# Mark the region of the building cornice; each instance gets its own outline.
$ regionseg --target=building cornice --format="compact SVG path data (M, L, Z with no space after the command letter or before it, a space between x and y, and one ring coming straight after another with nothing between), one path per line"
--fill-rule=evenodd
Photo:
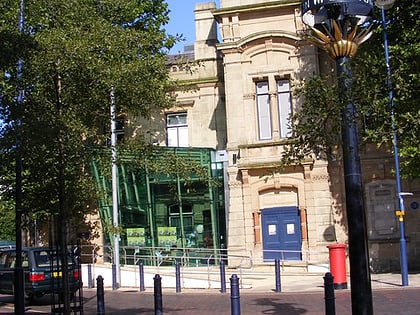
M287 138L289 139L284 139L277 141L263 142L259 143L247 144L241 144L236 147L239 149L244 149L261 148L268 147L281 146L291 144L292 144L297 140L290 138L291 139Z
M241 13L245 13L253 11L270 10L278 8L292 6L301 5L301 1L291 0L281 0L268 3L263 3L246 5L236 6L218 9L213 10L212 13L216 20L220 20L221 17L228 15L236 14Z
M296 42L303 41L303 38L295 33L279 30L267 30L269 31L264 31L251 34L237 41L232 42L228 42L216 44L217 50L239 50L248 43L257 40L264 38L269 38L282 37L287 38Z
M239 159L237 167L242 170L247 169L267 169L286 168L295 167L313 166L314 162L314 159L309 157L302 160L302 161L285 165L280 159L278 160L276 159L268 161L258 161L247 159L246 157ZM277 147L291 144L296 140L289 138L291 139L283 139L276 141L265 142L249 144L241 144L236 147L240 150L245 150L272 147Z
M245 162L243 163L239 162L237 166L239 170L261 169L270 169L287 168L291 168L302 167L306 165L312 166L314 164L314 160L312 159L306 159L300 163L295 163L286 165L280 161L260 162Z
M196 79L188 80L180 80L178 81L178 85L183 87L187 86L191 86L206 85L210 84L212 85L222 83L223 81L219 80L221 79L217 77L213 77L211 78Z

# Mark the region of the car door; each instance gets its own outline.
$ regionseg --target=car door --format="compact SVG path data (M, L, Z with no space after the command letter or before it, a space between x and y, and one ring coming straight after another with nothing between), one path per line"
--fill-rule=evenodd
M1 253L0 260L0 292L6 294L13 294L14 272L15 258L15 252L13 251L6 251Z

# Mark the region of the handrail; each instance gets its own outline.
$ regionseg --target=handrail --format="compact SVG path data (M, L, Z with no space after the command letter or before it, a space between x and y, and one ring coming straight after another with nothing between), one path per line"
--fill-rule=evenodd
M251 272L255 278L255 272L259 266L272 266L274 259L265 260L261 257L255 257L251 251L248 255L229 255L226 249L215 250L213 249L196 249L190 248L169 250L164 247L153 247L125 246L120 249L122 254L120 258L126 265L124 267L135 272L134 266L138 265L141 261L146 262L147 268L156 268L159 274L164 265L168 267L163 271L169 273L175 262L179 262L182 269L182 284L184 287L185 281L185 269L189 268L187 274L194 275L200 279L207 281L207 288L214 286L214 281L220 281L220 273L218 269L221 259L230 262L237 262L237 264L229 266L226 275L238 273L241 288L245 287L248 283L255 280L248 277ZM88 262L93 264L93 270L95 270L95 265L100 264L99 257L103 258L105 263L112 263L112 246L100 246L96 244L90 245L81 245L81 257L85 257L84 263ZM328 250L322 251L300 252L305 259L296 262L282 260L282 268L285 268L287 264L293 267L302 267L302 261L305 266L306 272L311 263L315 265L328 263L329 260L315 263L309 261L309 257L314 257L314 255L319 255L323 256L328 253ZM270 274L274 272L273 268L262 268L257 273ZM263 251L263 253L268 252L277 252L281 260L285 257L286 251ZM197 265L206 268L195 268ZM160 256L156 254L160 250Z
M232 268L241 269L249 269L257 264L268 264L274 261L274 258L266 259L253 256L252 252L248 255L229 255L226 249L185 248L149 247L129 246L120 246L121 255L120 256L124 265L137 265L142 261L146 262L146 265L159 266L167 263L172 264L178 260L182 266L201 266L206 265L209 271L212 265L218 265L221 260L234 261L239 262ZM91 245L81 245L81 254L82 262L97 263L98 258L102 258L104 263L113 262L113 246L102 246L95 244ZM316 255L327 256L328 250L323 251L308 251L286 250L262 250L263 255L269 253L279 255L283 269L286 262L293 262L294 260L288 261L286 258L287 254L298 254L303 259L297 260L304 263L308 266L311 262L311 258Z

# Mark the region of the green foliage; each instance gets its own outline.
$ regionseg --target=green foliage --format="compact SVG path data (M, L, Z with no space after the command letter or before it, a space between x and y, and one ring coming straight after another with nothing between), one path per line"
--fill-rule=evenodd
M174 89L174 83L169 78L166 66L166 53L178 38L167 35L163 27L169 21L167 3L160 0L105 0L101 1L87 0L25 0L25 26L23 34L17 31L19 1L5 0L0 5L0 39L2 43L0 50L0 67L6 75L0 79L1 102L0 117L3 121L0 143L3 175L0 179L0 186L9 188L3 197L13 201L15 158L20 149L23 165L23 207L26 215L40 223L48 221L51 215L59 213L67 217L82 220L96 202L96 195L88 165L95 152L89 148L106 144L109 137L109 122L110 90L114 89L118 112L138 116L148 117L151 111L169 106L173 100L167 92ZM16 103L17 88L26 91L23 104ZM23 72L18 76L16 63L23 60ZM21 144L16 147L16 139L21 139ZM20 118L23 125L18 129Z
M285 152L282 157L284 164L300 163L309 157L317 156L326 152L331 153L340 142L341 129L340 110L341 106L336 85L329 83L330 78L317 76L296 83L294 87L293 92L298 99L301 106L291 115L292 135L292 139L289 144L285 146Z
M210 171L206 165L202 165L196 160L186 154L180 155L169 148L151 145L141 141L139 136L137 139L131 139L126 142L124 147L125 152L129 152L130 163L133 163L134 166L140 169L145 170L150 174L159 175L163 175L173 179L176 185L176 179L180 178L185 186L189 186L194 182L198 181L205 185L216 187L220 185L217 181L211 178ZM122 157L124 160L124 151Z
M399 151L401 158L401 166L402 175L406 177L420 177L420 172L417 152L418 153L420 145L419 139L420 129L420 112L418 102L420 98L420 22L418 18L420 14L420 8L417 3L409 0L401 0L396 2L394 7L386 11L387 27L387 32L393 93L395 128L398 140ZM389 143L392 139L392 119L387 80L387 71L385 62L384 43L380 11L375 10L378 25L372 38L361 46L353 65L355 79L354 84L357 103L362 113L367 119L365 127L364 141L376 142L380 144Z
M123 235L125 234L125 230L123 226L119 225L120 226L115 226L112 221L113 220L108 219L104 219L103 221L102 219L102 225L104 232L109 234L110 236L115 235ZM112 239L114 238L110 237L111 240L114 240Z
M15 221L14 208L12 203L10 202L4 201L0 199L0 213L2 214L0 217L0 239L5 240L15 240Z
M420 112L418 104L420 97L420 21L418 17L420 13L420 7L415 3L409 0L401 0L396 2L395 6L386 13L390 23L386 26L390 56L391 80L393 86L395 127L401 160L401 175L410 178L420 177L420 163L418 158L420 149ZM386 144L390 145L393 138L392 119L386 68L383 37L380 11L375 9L375 23L378 24L371 39L364 43L359 47L357 56L351 62L353 77L351 96L358 112L360 142L371 142L379 145ZM340 102L335 82L329 77L316 77L297 83L294 93L299 97L301 106L298 112L292 115L294 141L288 146L282 161L287 164L300 162L312 154L318 155L324 153L328 155L336 153L341 137L341 125Z

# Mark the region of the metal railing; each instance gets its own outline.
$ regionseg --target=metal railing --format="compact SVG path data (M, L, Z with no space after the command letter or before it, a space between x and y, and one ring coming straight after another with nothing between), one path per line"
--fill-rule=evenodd
M249 269L256 265L269 265L273 263L275 259L280 259L282 268L291 265L302 266L317 263L313 257L325 257L318 263L323 263L328 262L328 250L320 251L270 250L264 250L259 252L257 257L251 252L247 255L229 255L226 249L192 248L145 247L133 246L120 246L120 263L124 265L137 265L141 262L146 266L163 266L174 265L176 261L182 266L190 267L219 265L221 260L228 264L230 268L241 269ZM94 264L98 262L107 263L113 263L113 246L101 246L93 244L93 245L81 245L81 262ZM292 256L296 259L287 259Z
M189 266L193 266L213 264L218 264L221 259L227 259L226 249L189 248L148 247L130 246L120 246L120 263L124 265L137 265L141 262L145 265L157 266L164 265L171 265L178 261L182 265ZM81 256L82 262L94 264L101 261L105 263L113 263L113 246L86 245L82 245Z
M282 272L287 269L293 273L307 271L310 264L319 264L309 260L312 257L328 257L328 251L316 252L297 252L305 259L292 261L281 258L287 258L287 251L277 252L279 258L275 259L264 259L261 252L254 256L251 251L248 255L229 255L226 249L222 249L182 248L170 249L163 247L148 247L122 246L120 249L120 262L125 271L133 271L137 278L138 268L140 262L148 273L159 273L165 275L172 275L174 271L173 269L177 264L181 269L183 288L184 286L185 277L199 278L206 281L209 288L214 286L214 281L220 281L220 262L223 261L226 265L227 270L226 275L227 277L234 273L238 275L241 288L245 287L257 278L269 275L274 279L275 265L275 260L280 260ZM112 246L83 245L81 250L82 262L90 265L91 270L95 270L96 267L110 267L113 262L113 250ZM328 262L328 259L318 263L324 265ZM268 251L270 255L277 251ZM123 282L122 286L127 286Z

